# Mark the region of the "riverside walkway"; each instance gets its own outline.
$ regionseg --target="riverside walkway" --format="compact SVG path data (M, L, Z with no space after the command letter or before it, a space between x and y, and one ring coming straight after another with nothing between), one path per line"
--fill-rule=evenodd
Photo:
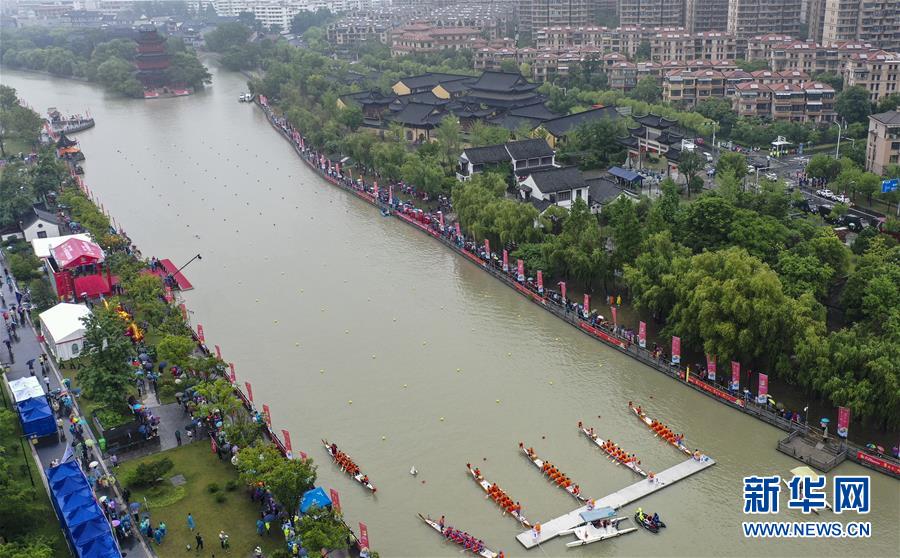
M614 509L619 509L642 498L658 491L672 484L713 466L717 462L708 456L703 456L700 460L691 458L659 473L653 482L647 479L643 479L620 490L595 501L594 508L610 507ZM526 549L530 549L554 538L563 532L570 530L583 523L580 514L587 511L587 506L582 506L568 513L541 524L540 534L538 536L535 530L529 530L517 535L517 539Z

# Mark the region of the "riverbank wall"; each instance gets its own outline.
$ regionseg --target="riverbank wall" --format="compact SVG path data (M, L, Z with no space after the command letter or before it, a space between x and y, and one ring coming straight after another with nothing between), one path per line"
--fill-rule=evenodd
M263 111L270 125L288 142L303 162L329 183L377 207L386 215L390 215L432 237L460 256L470 261L537 305L589 336L694 390L734 409L789 433L800 432L810 435L821 435L821 431L807 424L789 420L749 399L732 392L725 386L699 378L680 366L656 357L649 350L615 334L612 330L585 320L575 310L523 284L514 273L514 268L504 272L497 261L489 261L456 239L449 226L441 231L438 218L416 209L409 204L401 204L389 194L384 199L384 191L377 191L374 186L344 174L339 164L329 160L322 154L308 146L302 133L285 122L263 101L258 99L253 103ZM872 470L900 479L900 461L884 456L874 454L862 446L846 441L846 458Z

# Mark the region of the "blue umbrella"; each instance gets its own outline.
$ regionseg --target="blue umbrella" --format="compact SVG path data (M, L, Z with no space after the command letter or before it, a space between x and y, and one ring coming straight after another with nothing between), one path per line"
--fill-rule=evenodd
M144 361L148 361L150 360L148 355L145 353L140 353L138 356L139 360Z
M133 410L139 410L143 408L143 405L141 404L136 404L132 405L132 407Z

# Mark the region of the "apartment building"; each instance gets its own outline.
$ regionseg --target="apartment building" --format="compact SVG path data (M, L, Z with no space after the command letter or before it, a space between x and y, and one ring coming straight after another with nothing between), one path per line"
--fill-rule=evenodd
M358 17L347 17L329 25L326 30L326 35L328 42L339 50L358 46L366 42L375 41L384 44L388 43L390 35L390 27L385 23L374 19Z
M418 52L420 53L437 52L450 50L477 49L486 46L487 41L481 37L481 33L478 29L465 27L437 27L427 24L413 24L391 31L391 52L394 57Z
M825 123L836 121L834 106L836 91L829 86L818 82L767 84L757 81L740 83L732 99L733 110L743 117L753 117L776 121L808 122Z
M595 22L607 19L618 14L618 8L619 0L587 0L587 5L589 21Z
M800 30L801 0L729 0L728 12L727 31L740 37L752 37L756 35L774 33L798 37Z
M645 26L679 27L684 25L685 16L684 5L684 0L619 0L619 21L621 26Z
M861 41L870 42L879 48L886 49L900 48L900 2L896 0L815 0L815 9L821 12L814 31L811 24L810 34L825 42L842 41Z
M725 87L726 79L723 72L715 70L705 70L691 71L676 70L665 73L663 86L663 100L683 108L694 108L699 102L712 97L725 98Z
M688 33L684 31L663 31L654 35L649 39L651 50L651 60L657 62L696 60L733 60L744 56L746 49L746 41L726 32L712 32Z
M689 33L695 33L709 31L726 31L728 19L728 0L685 0L684 17L684 26Z
M845 86L862 86L868 90L871 102L876 102L886 96L900 92L900 53L879 50L875 51L855 53L847 61L843 74Z
M869 115L869 126L866 151L866 170L881 175L885 174L887 166L900 164L900 111L891 111L884 113Z
M519 29L521 33L529 36L536 30L544 27L565 26L587 26L590 22L588 4L589 0L518 0L517 4L519 19Z

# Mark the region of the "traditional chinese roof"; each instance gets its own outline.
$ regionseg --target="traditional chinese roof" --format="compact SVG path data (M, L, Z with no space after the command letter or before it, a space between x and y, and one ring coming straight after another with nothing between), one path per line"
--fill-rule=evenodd
M556 137L560 137L564 136L582 124L588 122L593 122L607 118L615 120L619 118L619 114L614 107L601 107L549 120L542 123L543 128Z
M586 187L586 183L582 172L576 167L560 167L532 172L528 175L540 191L545 194L582 188Z

